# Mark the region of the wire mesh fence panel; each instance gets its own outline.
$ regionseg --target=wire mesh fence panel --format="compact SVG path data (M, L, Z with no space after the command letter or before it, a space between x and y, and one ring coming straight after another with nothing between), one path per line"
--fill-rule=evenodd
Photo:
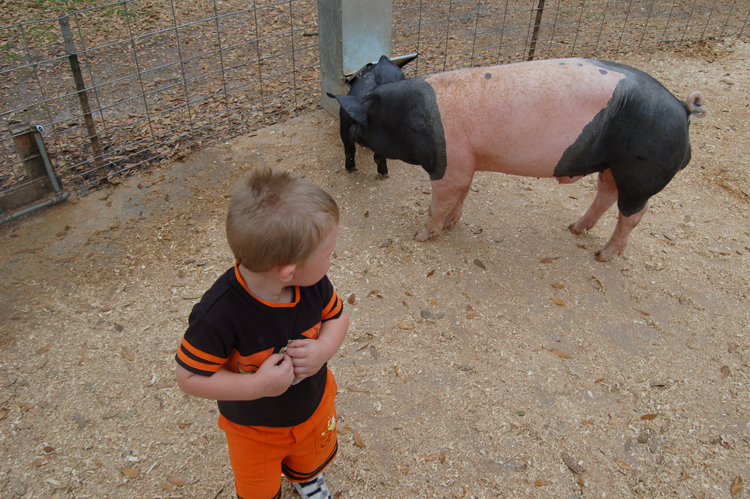
M550 58L580 56L589 57L610 53L636 52L725 37L749 38L748 27L750 4L733 0L512 0L501 1L481 0L394 0L393 54L397 55L419 52L419 59L405 70L410 77L463 67L497 64L539 58Z
M313 0L278 0L230 1L207 0L142 2L125 0L103 6L77 11L58 18L24 22L0 28L2 107L0 111L0 195L17 188L27 181L22 160L15 151L10 126L25 123L41 125L49 155L66 188L73 188L82 194L134 168L143 167L184 155L195 149L262 127L316 106L320 97L316 6Z
M0 197L31 182L28 165L18 152L13 130L40 125L50 161L65 188L83 194L129 171L179 157L194 150L268 125L320 105L320 67L316 1L310 0L124 0L68 13L58 12L38 21L19 18L27 14L26 1L0 3L0 15L15 22L0 29ZM750 38L748 2L733 0L393 0L392 56L418 52L419 58L404 69L409 78L457 68L497 64L534 58L589 56L647 50L724 37ZM48 2L55 7L69 2Z

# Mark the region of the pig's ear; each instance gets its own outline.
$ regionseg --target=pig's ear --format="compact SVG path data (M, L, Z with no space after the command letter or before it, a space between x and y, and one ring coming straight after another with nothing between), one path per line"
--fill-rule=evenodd
M387 57L383 55L375 66L374 70L375 84L380 85L397 81L406 79L400 67L394 63Z
M364 100L362 98L348 95L343 95L339 96L335 96L341 106L354 121L361 125L367 126L367 107Z

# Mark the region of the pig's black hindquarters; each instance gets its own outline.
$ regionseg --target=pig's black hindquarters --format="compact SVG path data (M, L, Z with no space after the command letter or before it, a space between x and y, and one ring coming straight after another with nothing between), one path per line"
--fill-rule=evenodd
M672 95L663 85L649 75L634 68L614 63L591 60L603 71L613 71L626 75L618 84L606 108L599 112L585 128L573 144L567 148L554 171L555 177L569 177L589 174L611 169L618 191L618 208L626 218L643 210L650 198L664 189L674 176L689 163L691 156L688 128L690 114L685 104Z
M401 68L387 57L383 55L376 64L368 64L353 81L348 95L361 98L378 86L406 79ZM351 127L357 122L341 107L339 112L340 122L340 135L345 151L345 167L348 172L356 169L355 157L356 153L356 143L351 139L350 132ZM378 173L385 178L388 174L387 161L385 156L375 152L374 157Z

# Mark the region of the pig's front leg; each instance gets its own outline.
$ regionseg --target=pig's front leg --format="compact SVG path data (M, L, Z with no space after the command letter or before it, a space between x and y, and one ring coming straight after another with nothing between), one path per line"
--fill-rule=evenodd
M438 236L442 230L457 222L461 216L462 208L462 204L468 194L472 177L458 181L456 179L444 178L438 181L432 181L432 198L428 218L424 226L416 233L415 238L418 241L426 241L434 238Z
M597 195L584 216L568 227L571 232L575 234L579 234L594 227L594 226L603 214L614 204L618 197L618 190L613 177L611 170L609 169L599 173L597 187Z
M375 153L373 157L374 161L377 166L377 171L381 178L387 178L389 177L387 165L387 161L386 157L380 154Z
M596 260L604 262L610 260L613 256L621 256L627 245L630 232L639 222L648 207L647 205L643 210L629 217L625 217L620 212L615 230L610 239L603 248L596 253Z

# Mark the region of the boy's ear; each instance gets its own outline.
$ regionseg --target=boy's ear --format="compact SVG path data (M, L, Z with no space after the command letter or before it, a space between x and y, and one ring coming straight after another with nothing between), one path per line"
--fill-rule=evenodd
M279 267L279 276L282 282L288 282L292 280L294 276L294 272L296 271L297 265L295 264L286 264Z

